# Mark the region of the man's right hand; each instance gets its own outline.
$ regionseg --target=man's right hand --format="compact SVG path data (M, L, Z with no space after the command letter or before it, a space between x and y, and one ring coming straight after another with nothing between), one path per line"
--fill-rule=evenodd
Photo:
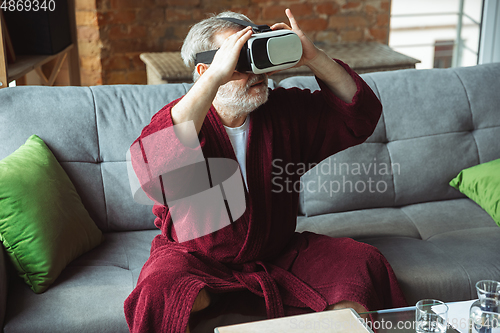
M214 78L218 78L219 84L222 85L232 80L242 47L251 36L253 32L250 27L246 27L246 28L235 33L228 37L222 44L220 48L215 55L211 65L205 70L207 74L210 73Z
M242 30L228 36L223 32L218 35L222 38L225 38L215 56L210 66L206 64L198 64L196 68L200 77L187 93L171 110L171 114L174 125L175 125L193 120L197 135L199 134L206 115L214 100L220 86L243 75L235 71L241 49L251 36L253 31L248 27ZM191 134L176 130L177 135L183 144L194 148L196 139Z

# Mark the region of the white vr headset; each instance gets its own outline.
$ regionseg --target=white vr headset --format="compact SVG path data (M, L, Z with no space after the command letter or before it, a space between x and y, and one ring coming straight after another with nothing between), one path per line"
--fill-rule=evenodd
M256 25L250 22L232 18L219 18L244 26L252 26L254 33L242 48L236 68L237 72L259 74L273 71L286 69L292 67L300 61L302 54L302 45L299 37L293 32L289 30L278 30L274 31L267 25ZM195 65L201 63L206 64L210 64L218 50L212 50L196 54Z

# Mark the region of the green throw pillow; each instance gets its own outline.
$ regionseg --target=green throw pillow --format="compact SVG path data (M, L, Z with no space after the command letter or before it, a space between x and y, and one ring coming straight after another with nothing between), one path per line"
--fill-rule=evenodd
M33 135L19 149L0 161L0 239L19 276L28 284L35 293L40 293L46 290L68 264L77 257L95 247L102 241L102 233L97 227L84 207L76 190L69 178L50 150L38 136Z
M500 227L500 158L486 163L480 164L470 168L462 170L449 184L470 198L483 208L493 219Z

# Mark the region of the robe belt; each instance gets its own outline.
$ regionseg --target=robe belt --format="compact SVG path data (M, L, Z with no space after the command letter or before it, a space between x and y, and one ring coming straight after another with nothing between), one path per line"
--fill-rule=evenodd
M293 305L299 307L308 307L316 311L321 311L325 309L328 304L324 297L291 273L277 266L257 261L259 262L243 264L242 271L233 271L233 276L244 286L253 293L259 296L264 296L268 318L276 318L284 316L284 309L282 297L279 291L278 284L290 294L294 300ZM257 271L257 266L261 266L263 270Z
M266 271L262 271L245 273L234 271L233 275L240 283L253 293L260 296L264 296L266 307L267 315L269 319L273 318L284 317L284 310L281 296L277 285L270 275Z

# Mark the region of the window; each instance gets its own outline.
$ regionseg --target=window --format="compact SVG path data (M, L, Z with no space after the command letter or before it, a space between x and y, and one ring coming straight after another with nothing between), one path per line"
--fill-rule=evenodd
M454 40L442 40L440 41L436 41L434 47L434 68L448 68L452 66L453 52L454 44Z
M421 63L416 65L417 68L431 68L436 67L443 68L455 66L471 66L478 63L479 40L480 34L483 0L421 0L417 1L409 0L392 0L391 19L391 26L389 38L389 46L399 52L421 60Z

